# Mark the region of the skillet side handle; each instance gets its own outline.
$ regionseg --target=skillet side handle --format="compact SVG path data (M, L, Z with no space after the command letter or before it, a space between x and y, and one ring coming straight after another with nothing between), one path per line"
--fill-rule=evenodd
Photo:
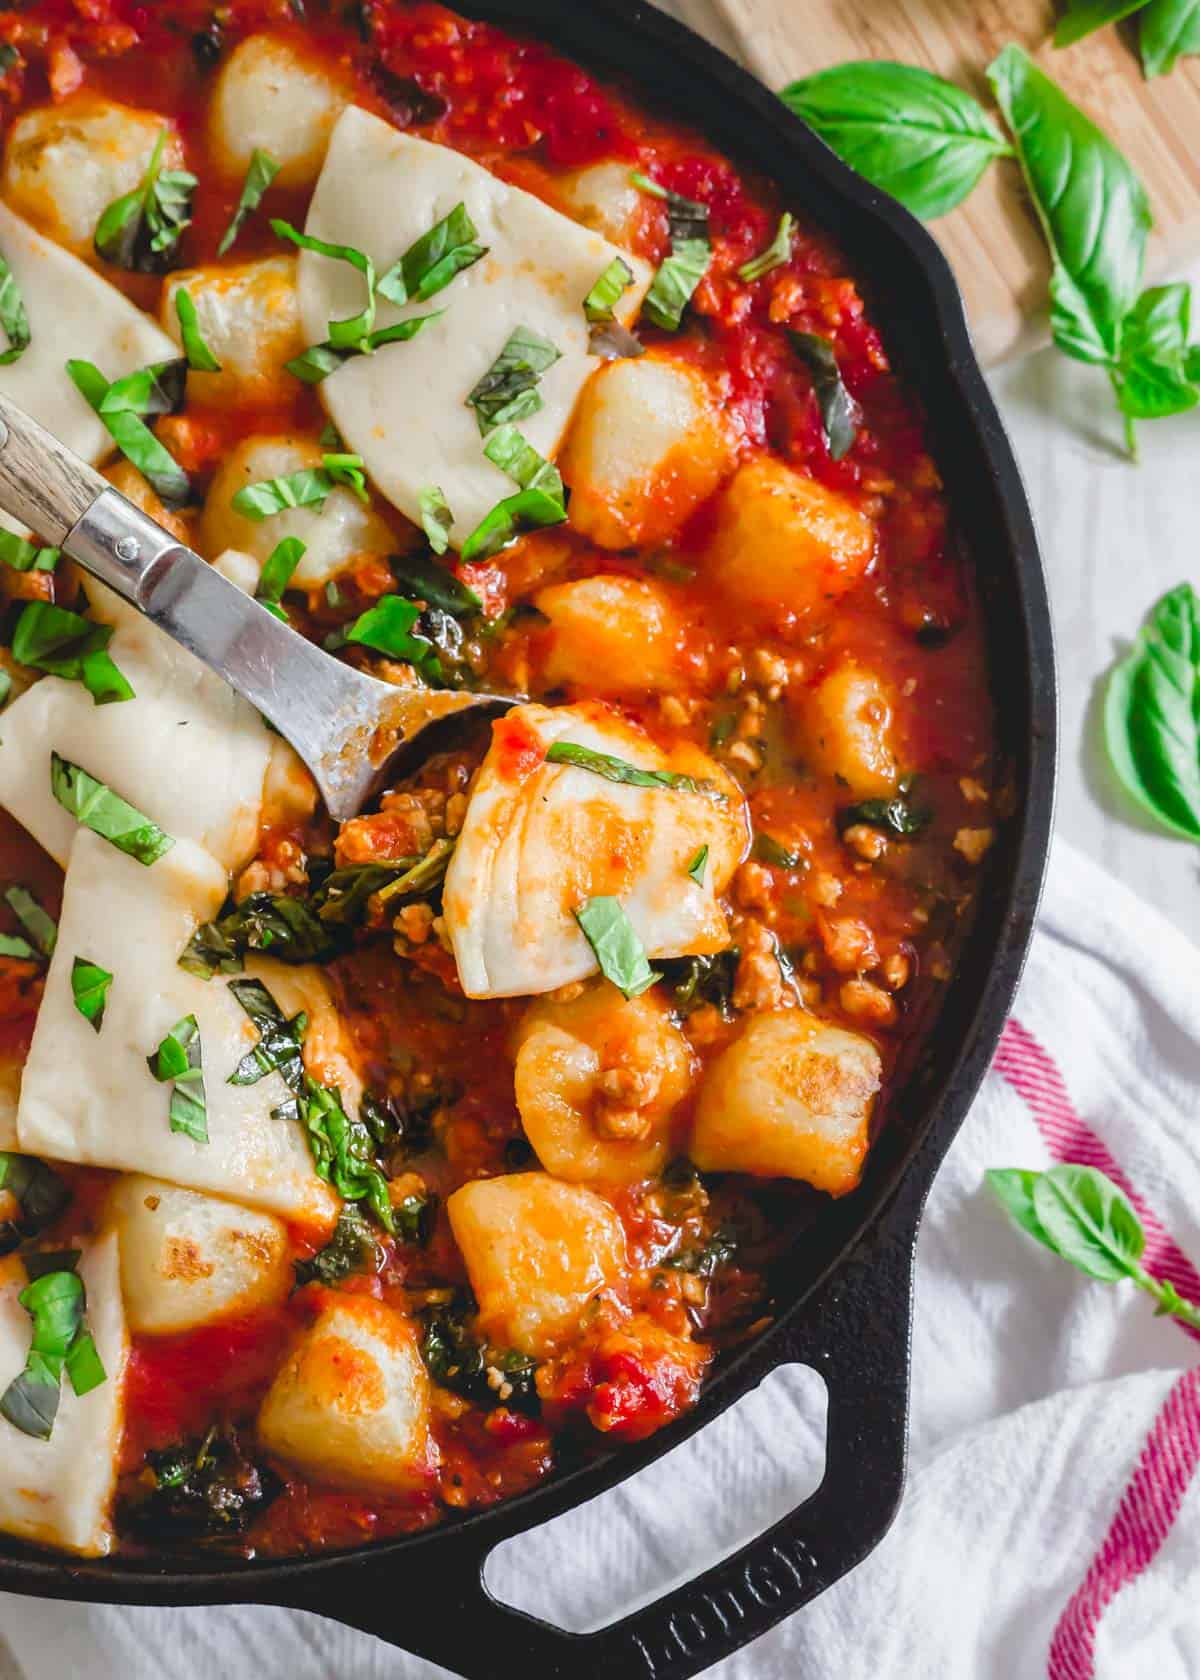
M419 1555L362 1569L362 1558L346 1574L291 1600L298 1606L326 1614L435 1661L470 1680L489 1680L520 1663L543 1680L689 1680L806 1605L860 1562L881 1541L898 1508L905 1477L914 1214L911 1201L889 1209L880 1225L816 1295L780 1351L778 1364L800 1362L819 1370L829 1388L826 1472L817 1492L779 1523L716 1566L632 1614L592 1634L572 1634L498 1602L487 1592L482 1576L495 1533L481 1541L464 1532L459 1548L436 1549L427 1565Z

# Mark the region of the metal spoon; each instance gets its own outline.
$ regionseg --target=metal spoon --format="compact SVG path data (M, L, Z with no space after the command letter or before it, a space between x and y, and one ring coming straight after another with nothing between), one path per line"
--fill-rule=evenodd
M424 732L452 715L483 707L497 713L514 705L514 698L473 692L401 689L362 673L328 655L252 599L135 506L17 406L0 395L0 507L61 550L210 667L248 701L290 742L311 771L332 817L341 822L355 815L405 767L433 749L434 740Z

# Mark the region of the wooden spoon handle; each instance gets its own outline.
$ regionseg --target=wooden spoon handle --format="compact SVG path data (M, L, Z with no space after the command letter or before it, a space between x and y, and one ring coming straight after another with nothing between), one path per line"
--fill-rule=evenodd
M0 395L0 508L33 530L38 538L60 547L66 535L108 485L103 478L18 407Z

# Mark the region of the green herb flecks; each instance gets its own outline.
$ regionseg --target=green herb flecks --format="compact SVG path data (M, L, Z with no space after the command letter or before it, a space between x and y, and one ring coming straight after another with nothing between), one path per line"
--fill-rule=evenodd
M255 148L252 153L237 206L217 249L218 257L224 256L233 245L246 218L258 208L265 193L279 172L280 165L265 149Z
M1130 653L1116 665L1108 681L1104 705L1105 741L1110 762L1125 791L1164 828L1183 838L1200 842L1200 598L1186 582L1164 595L1153 608Z
M588 323L599 324L615 320L615 308L620 299L633 283L633 272L623 258L617 256L607 266L584 299L584 312Z
M292 1092L301 1093L305 1085L302 1045L308 1022L308 1016L302 1011L287 1019L266 986L258 979L236 979L228 982L230 991L259 1031L259 1041L239 1062L226 1082L237 1087L253 1085L272 1072L277 1072Z
M157 1081L172 1084L168 1110L170 1131L188 1136L201 1145L209 1142L200 1032L195 1015L189 1014L176 1022L147 1060L150 1072Z
M78 955L73 958L71 981L74 1006L80 1015L89 1022L97 1033L101 1032L109 989L115 976L97 964Z
M638 996L661 978L650 966L642 943L620 902L614 897L603 895L588 899L574 910L575 917L596 958L601 973L629 999Z
M162 273L174 265L180 237L191 222L192 196L198 180L186 170L162 170L162 163L169 130L166 126L159 133L145 176L137 188L113 201L102 214L95 229L94 244L97 255L121 268L142 273Z
M781 216L775 235L767 247L756 256L740 266L737 271L739 278L748 283L758 280L789 262L791 254L791 240L795 222L790 212L784 212Z
M4 891L4 898L39 953L48 959L53 954L57 938L57 924L24 885L13 884Z
M658 269L643 303L643 312L652 323L666 331L676 331L681 325L683 314L710 265L712 256L707 207L663 187L640 172L634 172L630 179L638 188L666 202L670 252Z
M187 289L181 285L175 290L174 301L184 351L188 367L194 371L218 373L222 370L222 364L204 340L195 303Z
M114 629L49 602L37 600L25 604L13 632L12 653L19 662L67 680L81 682L98 705L133 699L134 690L106 650Z
M561 353L550 341L531 329L519 325L511 334L497 357L465 399L474 410L481 435L486 437L498 427L512 426L542 410L543 400L537 388L541 375L560 359Z
M847 455L857 439L862 420L861 408L845 386L833 346L830 341L815 334L789 330L788 339L809 370L831 459L838 462Z
M78 1397L86 1394L106 1380L106 1374L86 1323L86 1296L83 1283L74 1267L74 1257L70 1269L44 1270L22 1289L17 1299L33 1320L31 1343L24 1368L0 1397L0 1415L24 1434L46 1441L51 1437L60 1402L62 1377L65 1370Z
M0 325L7 340L7 347L0 354L0 365L10 365L18 360L32 341L31 329L24 301L17 280L7 262L0 256Z
M108 401L111 389L130 389L130 376L111 385L98 368L86 360L72 359L67 362L66 371L81 394L97 414L119 449L146 478L165 505L170 508L182 506L190 496L190 485L187 475L147 425L135 407ZM156 401L155 392L163 393L162 381L147 382L145 394L146 401ZM162 413L165 409L151 407L143 412ZM186 359L180 358L178 366L186 370ZM165 369L172 364L160 364ZM140 370L144 375L152 370Z
M288 537L280 540L264 564L254 598L284 622L288 622L287 614L282 605L282 598L308 546L298 537Z
M174 846L175 841L148 818L81 767L53 752L51 762L51 788L55 798L75 819L145 866L150 866Z
M478 243L478 233L462 202L413 243L399 260L378 280L378 293L399 308L410 302L424 301L444 289L463 270L472 266L487 254L487 248Z
M615 783L651 788L663 788L709 796L719 796L719 791L712 783L679 773L660 770L645 770L615 756L588 748L578 743L560 740L551 744L546 753L547 763L568 765L591 772Z

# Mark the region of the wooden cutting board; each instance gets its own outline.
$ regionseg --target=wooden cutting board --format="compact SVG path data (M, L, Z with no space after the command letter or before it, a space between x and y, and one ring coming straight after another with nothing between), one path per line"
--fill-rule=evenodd
M1144 81L1131 34L1112 26L1061 52L1049 45L1056 10L1050 0L681 0L672 7L728 48L731 39L744 62L773 87L834 64L861 58L883 58L924 66L987 98L984 68L1007 41L1022 43L1125 152L1147 186L1157 221L1149 258L1149 277L1180 276L1200 255L1200 58L1182 59L1170 76ZM992 165L965 204L933 225L963 289L978 350L985 363L994 363L1043 339L1048 263L1013 162Z

